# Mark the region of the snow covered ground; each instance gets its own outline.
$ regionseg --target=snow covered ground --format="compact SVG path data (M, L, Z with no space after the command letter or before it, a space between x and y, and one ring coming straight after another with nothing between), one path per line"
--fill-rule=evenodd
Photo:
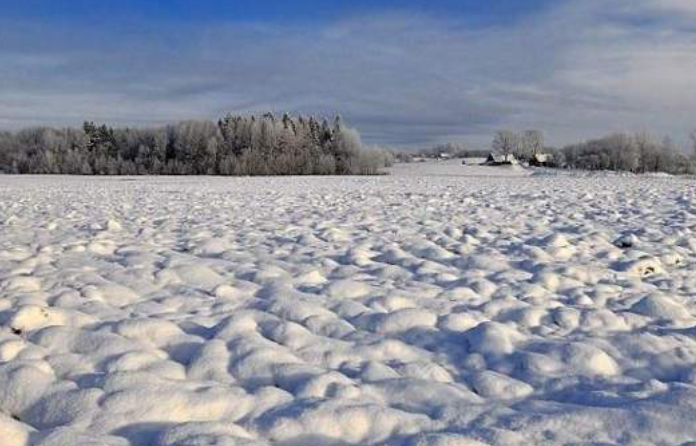
M396 446L685 445L696 439L696 193L693 179L553 174L447 163L397 166L392 176L361 178L156 178L0 177L0 445L7 446L392 445Z

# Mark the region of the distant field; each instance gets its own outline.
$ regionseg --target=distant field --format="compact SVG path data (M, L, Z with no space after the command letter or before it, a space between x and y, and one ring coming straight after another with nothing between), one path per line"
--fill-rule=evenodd
M583 445L682 445L696 438L696 187L690 178L598 175L470 166L454 162L396 165L391 176L235 178L209 177L0 177L0 446L111 445L115 446L284 445L480 446Z

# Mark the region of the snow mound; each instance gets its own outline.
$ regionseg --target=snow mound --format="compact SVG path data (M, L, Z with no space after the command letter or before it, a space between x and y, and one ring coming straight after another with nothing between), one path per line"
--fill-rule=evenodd
M605 352L599 348L588 344L575 342L564 347L563 354L563 359L573 373L588 376L613 376L620 373L620 368L614 359Z
M248 432L242 428L233 424L215 423L186 423L163 430L157 441L157 446L199 446L203 444L214 445L237 446L265 446L269 443L254 440Z
M211 290L222 284L224 282L224 278L207 266L200 264L189 264L174 268L173 271L178 278L190 286L207 290Z
M436 315L428 311L420 309L403 309L385 315L380 318L375 325L374 330L379 333L394 333L406 331L413 328L420 327L434 327L438 319Z
M2 438L3 446L28 446L30 437L34 429L23 423L21 423L1 413L0 414L0 438Z
M528 396L534 391L533 387L525 383L492 371L485 371L475 375L471 382L473 390L480 395L486 398L507 399L520 399Z
M631 312L643 315L649 317L661 320L670 321L674 320L691 319L692 317L689 311L683 305L666 295L654 293L644 297L636 303L630 309Z
M620 269L630 276L641 278L645 278L665 273L665 271L659 258L649 257L644 257L642 258L626 262L620 265Z
M272 441L279 442L293 441L296 445L301 440L303 444L326 444L329 440L335 443L344 442L350 444L373 444L385 441L393 436L398 436L412 434L433 424L428 417L388 408L382 408L373 404L359 403L334 399L320 406L315 403L309 403L298 408L282 408L270 412L260 420L258 428Z
M507 325L494 322L484 322L471 329L464 334L470 351L487 355L507 355L513 353L516 341L522 339L522 336L513 328Z
M342 299L356 299L368 296L372 290L369 285L361 282L345 279L347 280L341 280L330 283L326 290L327 295L333 298Z
M28 293L37 292L41 290L41 282L39 278L28 276L17 276L6 280L2 282L4 287L5 292L24 293Z
M620 248L632 248L638 245L640 241L636 235L631 233L632 234L626 234L621 236L614 241L614 245Z
M14 332L23 333L51 326L66 326L81 327L88 324L93 323L96 319L88 315L79 312L57 308L44 307L36 305L25 305L18 309L11 318L9 323L10 327Z
M464 435L453 433L430 433L416 436L416 437L409 441L408 446L491 446L486 443L481 442Z

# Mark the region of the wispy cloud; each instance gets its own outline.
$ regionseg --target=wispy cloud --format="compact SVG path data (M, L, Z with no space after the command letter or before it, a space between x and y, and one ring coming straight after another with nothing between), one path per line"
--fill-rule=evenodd
M647 129L684 139L696 120L696 30L692 24L696 13L696 4L689 0L567 0L505 25L471 26L465 19L393 13L370 18L354 17L320 26L286 25L213 25L159 24L154 32L132 23L125 28L88 26L67 31L59 24L0 23L0 127L14 127L37 124L67 125L90 119L118 123L141 124L214 117L227 110L245 112L272 110L311 113L339 113L361 129L367 141L395 145L423 145L451 139L464 139L484 145L495 128L543 128L555 144L614 131Z

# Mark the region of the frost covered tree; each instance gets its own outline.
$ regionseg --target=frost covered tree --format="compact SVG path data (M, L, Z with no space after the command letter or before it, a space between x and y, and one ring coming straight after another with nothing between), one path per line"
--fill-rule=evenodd
M357 132L336 119L333 127L327 119L295 117L286 114L280 119L270 113L260 116L227 115L216 123L208 121L188 121L163 127L142 129L116 128L87 122L79 129L30 128L16 132L0 132L0 173L55 173L93 175L125 175L150 174L189 175L193 174L252 175L374 174L384 167L388 158L383 151L364 147Z
M528 130L521 136L522 156L523 158L530 159L534 156L543 152L544 148L544 135L542 131L536 130Z
M508 160L510 155L516 151L519 143L519 138L514 132L507 130L501 130L497 132L496 131L492 144L493 151L504 156L506 161Z
M663 148L667 150L666 145L660 146L650 135L645 132L642 132L635 135L635 142L638 159L638 171L642 173L659 171L660 167L660 153Z
M562 152L567 167L590 170L604 170L627 171L640 173L651 172L665 172L677 174L692 173L693 165L688 158L677 150L669 138L659 145L648 133L640 133L635 135L623 134L615 134L602 138L566 146Z

